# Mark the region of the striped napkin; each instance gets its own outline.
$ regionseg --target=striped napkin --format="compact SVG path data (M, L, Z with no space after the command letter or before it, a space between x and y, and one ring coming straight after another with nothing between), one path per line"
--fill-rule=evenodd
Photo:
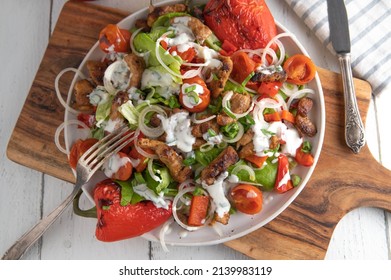
M347 9L351 42L351 54L353 73L355 77L368 81L371 84L374 96L380 94L386 91L391 91L391 0L345 0L345 4ZM327 0L285 0L295 12L314 33L329 50L335 53L331 44L329 36L329 28L327 12Z

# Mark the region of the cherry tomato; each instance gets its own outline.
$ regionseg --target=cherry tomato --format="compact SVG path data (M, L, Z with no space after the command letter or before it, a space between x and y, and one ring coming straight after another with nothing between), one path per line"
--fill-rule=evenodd
M89 139L81 140L83 139L78 139L72 146L70 152L69 159L69 163L71 167L71 168L76 169L76 166L79 159L86 151L96 143L98 142L98 140L94 138L87 138Z
M296 54L288 58L284 63L283 67L287 74L287 81L294 84L301 85L307 84L309 82L315 77L316 71L316 67L310 58L304 55L300 54Z
M128 180L131 176L133 167L131 162L127 154L118 151L117 155L113 155L112 158L105 162L106 163L102 166L106 176L111 178L112 179L117 180L124 181Z
M241 212L248 214L254 214L259 213L262 209L263 196L261 191L256 187L252 185L246 184L239 184L232 189L230 193L233 203L236 209Z
M262 95L266 94L267 95L271 97L274 97L278 92L282 85L282 83L280 82L262 82L258 88L257 92Z
M274 189L279 193L283 193L293 188L293 186L292 182L290 178L289 169L289 162L287 156L280 154L278 157L278 163L277 176Z
M79 113L77 117L77 119L85 124L90 128L94 125L95 121L95 115L88 114L84 113Z
M190 112L195 113L204 111L208 106L210 102L210 92L205 83L203 79L198 76L188 79L184 79L183 82L179 96L179 101L184 108ZM187 87L189 88L193 85L197 84L203 87L203 93L188 92L188 93L185 92L186 88L183 86L187 84L191 86ZM191 96L191 94L196 94L195 98L198 98L197 102L199 103L197 104L192 107L191 108L185 98L188 100L194 100L191 98L187 98L187 96L185 95Z
M310 153L305 152L302 150L302 146L301 146L296 150L296 154L295 159L296 160L298 164L305 166L312 166L312 165L314 162L314 158L312 154Z
M129 31L124 29L120 29L117 25L109 24L100 32L99 37L99 45L102 50L107 53L111 51L111 48L113 48L113 51L118 52L126 53L130 51L130 45L129 43L131 35Z

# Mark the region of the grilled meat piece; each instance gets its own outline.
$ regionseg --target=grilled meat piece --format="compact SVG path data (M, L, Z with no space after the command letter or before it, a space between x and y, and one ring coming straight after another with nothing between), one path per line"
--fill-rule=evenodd
M95 84L96 86L99 85L103 85L103 80L104 74L106 70L109 65L109 62L93 61L87 61L86 65L89 73L89 75L92 80Z
M208 185L212 185L219 176L228 169L228 167L234 164L238 161L239 158L237 153L233 147L229 146L227 148L220 153L218 157L213 160L207 167L202 170L201 175L201 181L206 183Z
M248 129L244 135L242 137L236 144L236 148L237 150L241 147L246 145L251 142L254 136L254 131L252 129Z
M240 93L233 93L233 94L230 100L231 110L232 112L237 114L241 114L245 112L250 108L251 104L251 100L252 100L251 96L247 93L242 94Z
M74 87L75 102L74 105L75 109L82 111L93 111L93 106L90 104L89 95L94 89L94 87L88 80L85 79L77 81Z
M285 82L287 78L287 75L284 69L280 66L276 66L272 65L273 66L263 67L258 67L255 71L254 75L251 77L250 81L255 82Z
M219 132L219 126L216 121L217 120L213 119L203 123L197 124L196 123L193 127L192 125L192 135L195 137L203 137L203 134L207 133L209 129L211 129L215 131L217 135Z
M247 111L251 105L251 97L249 94L233 93L233 94L230 100L231 111L237 114L241 114ZM217 117L217 123L221 126L227 125L232 123L236 121L236 120L230 117L224 112L221 112ZM229 92L224 92L223 95L227 94Z
M230 124L235 122L235 119L232 118L227 115L224 112L217 115L216 121L217 120L218 125L223 126Z
M161 162L165 164L169 170L171 175L175 181L181 183L188 179L190 179L192 175L192 171L190 167L183 164L183 160L182 156L178 154L175 150L164 143L160 141L144 138L138 140L138 145L142 148L149 148L153 150L156 154Z
M183 4L175 4L173 5L164 6L160 7L156 7L151 5L149 8L149 13L147 19L147 23L149 27L152 27L153 23L161 16L165 14L176 12L186 12L187 8L187 6Z
M219 55L218 59L222 62L221 66L218 68L214 68L210 70L215 76L211 81L207 83L208 88L210 89L212 98L216 98L221 94L224 89L226 83L233 68L233 63L230 57L227 57ZM205 74L207 75L205 76L210 76L210 72Z
M198 149L204 144L207 142L204 139L200 138L196 138L195 142L192 146L193 150Z
M132 87L140 88L142 75L146 67L144 59L132 53L130 53L124 57L124 60L127 64L130 70L131 75L128 89Z
M304 97L300 99L297 106L297 113L303 116L307 116L311 109L312 109L313 105L313 101L312 99L307 97Z
M249 156L251 156L255 154L253 141L251 141L242 147L242 148L239 152L239 158L243 159Z
M117 93L112 102L110 113L110 119L113 120L120 118L123 119L123 118L122 114L118 111L118 109L122 104L126 103L129 99L128 93L123 91L121 91Z
M309 118L308 116L303 116L299 114L298 113L295 119L295 125L297 129L301 135L305 135L309 137L312 137L316 135L317 131L316 127Z
M204 24L198 19L197 18L188 16L188 26L192 32L195 36L197 42L202 45L207 38L212 34L212 32L209 27ZM176 23L176 18L172 18L174 19L171 19L171 23Z
M216 212L214 215L213 221L218 222L224 225L227 225L230 217L230 214L229 213L225 213L223 217L220 217Z

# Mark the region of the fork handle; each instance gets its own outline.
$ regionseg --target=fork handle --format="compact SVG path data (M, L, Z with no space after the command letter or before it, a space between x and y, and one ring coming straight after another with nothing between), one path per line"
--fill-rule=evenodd
M16 260L20 259L31 246L36 242L57 219L71 203L81 188L75 187L72 193L55 209L48 215L42 219L32 228L27 232L12 245L5 253L2 257L2 260Z

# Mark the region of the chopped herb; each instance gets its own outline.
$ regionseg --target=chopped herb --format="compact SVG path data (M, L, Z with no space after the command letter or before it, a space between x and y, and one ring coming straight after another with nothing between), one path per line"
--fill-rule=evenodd
M239 119L238 118L238 122L239 122L243 125L244 129L244 131L247 131L251 126L255 124L255 122L251 115L250 114L246 115L246 116Z
M103 205L102 208L104 210L109 210L110 208L110 206L108 205Z
M196 89L196 85L191 85L193 86L190 86L186 88L185 89L185 93L188 93L194 91Z
M208 135L211 137L217 136L217 133L211 128L209 128L208 131Z
M196 162L196 161L195 157L189 157L183 160L183 164L186 166L190 166L195 164Z
M246 85L255 74L254 70L253 72L250 73L244 80L241 84L244 88Z
M192 99L191 103L196 104L194 105L198 104L198 103L200 99L199 95L194 91L189 91L191 92L186 93L188 97Z
M236 119L236 117L228 108L224 107L223 106L223 111L230 117L234 119Z
M227 137L231 139L235 138L237 134L239 131L239 126L236 121L232 123L224 126L223 125L220 129L223 134Z
M291 178L293 186L296 187L298 186L301 181L301 177L300 176L295 174L291 174Z
M310 153L312 149L311 143L308 141L304 141L302 147L302 151L306 153Z
M196 196L200 196L204 194L204 192L202 188L198 186L197 186L193 192L193 195Z
M270 131L266 129L261 129L261 130L264 135L268 135L272 136L276 134L275 133Z

